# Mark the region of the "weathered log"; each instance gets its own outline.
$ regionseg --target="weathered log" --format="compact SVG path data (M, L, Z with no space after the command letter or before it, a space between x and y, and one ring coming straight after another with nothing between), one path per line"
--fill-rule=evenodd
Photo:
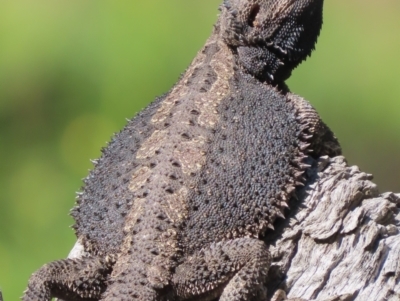
M309 170L310 183L299 192L299 200L292 205L294 209L287 220L278 225L276 233L267 238L274 261L270 271L268 286L270 293L276 292L273 301L284 300L286 291L289 300L346 300L359 301L400 300L400 236L399 232L400 220L400 195L391 193L379 194L377 186L371 181L372 176L362 172L355 166L349 167L343 156L332 158L325 157L314 163L314 167Z

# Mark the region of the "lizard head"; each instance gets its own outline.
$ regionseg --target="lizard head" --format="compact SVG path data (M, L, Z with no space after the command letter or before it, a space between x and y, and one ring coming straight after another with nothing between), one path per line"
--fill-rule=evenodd
M290 75L292 70L310 55L315 46L322 24L322 14L323 0L225 0L220 9L221 13L219 21L221 35L224 42L236 52L240 65L249 73L264 81L279 83L287 79Z

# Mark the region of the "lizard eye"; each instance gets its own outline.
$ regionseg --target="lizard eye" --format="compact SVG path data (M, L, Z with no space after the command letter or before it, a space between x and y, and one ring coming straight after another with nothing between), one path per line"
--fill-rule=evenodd
M260 10L260 5L258 4L256 4L251 8L249 16L247 21L249 26L252 27L258 26L257 25L256 19L258 15Z

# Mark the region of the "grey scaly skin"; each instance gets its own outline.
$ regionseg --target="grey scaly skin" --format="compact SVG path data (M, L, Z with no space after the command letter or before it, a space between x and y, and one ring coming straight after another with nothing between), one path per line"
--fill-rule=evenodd
M82 258L60 260L47 264L33 274L23 297L23 301L44 301L56 297L68 300L129 300L146 301L177 300L213 300L230 301L263 300L266 295L264 285L270 262L270 256L262 239L277 217L283 217L287 205L286 201L294 195L296 187L304 185L303 173L309 166L304 163L306 156L336 155L340 153L340 146L331 132L322 122L313 108L303 99L290 93L284 82L295 67L309 55L314 48L322 23L323 0L227 0L220 6L221 13L211 36L176 85L165 95L157 99L128 123L122 131L115 135L86 179L84 187L72 212L75 221L74 230L86 253Z

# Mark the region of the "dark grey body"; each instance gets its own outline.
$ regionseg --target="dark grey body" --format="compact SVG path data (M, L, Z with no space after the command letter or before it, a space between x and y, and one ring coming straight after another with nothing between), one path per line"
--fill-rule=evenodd
M269 254L261 238L288 206L286 201L294 194L295 188L306 181L301 175L307 167L303 162L307 155L337 154L341 151L335 139L306 101L289 93L283 82L293 68L312 51L322 20L322 1L225 1L221 15L213 34L181 79L169 93L155 101L138 115L110 142L85 182L85 186L72 213L76 223L74 227L87 255L83 258L58 261L46 265L32 276L23 300L48 300L52 296L73 300L202 300L240 301L265 298L263 286L270 263ZM260 43L256 30L264 32L270 30L264 43L253 45L253 39ZM280 41L270 46L269 35ZM243 26L242 16L253 30ZM283 20L273 22L272 17Z

